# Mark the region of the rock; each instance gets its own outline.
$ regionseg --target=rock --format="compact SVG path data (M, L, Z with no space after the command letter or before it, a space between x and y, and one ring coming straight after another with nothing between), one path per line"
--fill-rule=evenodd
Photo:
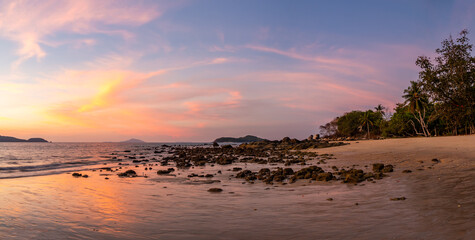
M344 176L343 182L346 183L358 183L363 181L367 179L367 177L363 171L364 170L352 169L343 174L345 175Z
M328 198L325 200L329 201L333 201L333 198Z
M391 165L385 165L383 169L382 170L383 173L392 172L393 172L393 166Z
M286 175L290 175L294 174L294 172L292 168L287 168L283 169L283 174Z
M208 189L208 192L217 193L219 193L223 191L223 189L219 188L212 188Z
M288 137L284 137L281 141L284 143L286 143L290 142L291 139Z
M212 145L214 147L219 147L219 145L215 140Z
M413 171L409 170L403 170L402 173L411 173Z
M216 161L217 164L221 165L225 165L232 164L234 160L237 160L237 158L230 157L226 156L220 156ZM232 149L232 146L231 147Z
M85 174L86 175L82 175L83 178L88 178L89 176Z
M324 172L326 173L319 173L316 178L317 181L329 181L333 179L333 177L332 173L328 172Z
M235 167L231 170L234 171L240 171L243 169L239 167Z
M380 163L377 163L373 164L373 172L381 172L383 170L384 166L384 164Z
M166 170L158 170L157 173L159 175L165 175L170 174L170 171Z
M240 172L236 175L236 178L243 178L248 181L256 180L257 178L255 173L249 170L244 170Z
M126 172L120 173L117 175L120 177L137 177L137 175L135 171L133 170L127 170Z
M72 176L75 177L80 177L83 175L79 173L73 173Z
M207 174L203 177L208 178L212 178L215 176L211 174Z
M435 158L431 160L433 161L432 162L436 163L440 163L441 161L439 159Z

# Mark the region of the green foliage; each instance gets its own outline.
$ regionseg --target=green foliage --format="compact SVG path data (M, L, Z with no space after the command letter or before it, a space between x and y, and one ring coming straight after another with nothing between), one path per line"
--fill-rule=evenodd
M373 112L372 110L368 110L364 112L360 111L354 111L346 113L342 116L338 117L331 122L324 125L320 126L321 132L324 136L339 136L358 137L367 136L369 131L369 135L380 135L381 131L381 125L386 123L381 112Z
M418 81L411 81L410 86L404 90L403 98L406 102L397 104L394 114L387 120L385 109L380 103L373 110L348 112L320 128L327 136L350 137L361 137L365 135L374 137L381 136L388 137L424 135L424 136L457 134L461 133L470 134L475 133L475 59L472 55L472 46L469 42L467 30L463 30L457 39L450 37L442 42L442 47L436 50L437 56L433 62L429 57L419 56L415 64L421 68Z
M436 50L437 56L433 63L428 57L422 56L418 57L416 63L422 70L419 74L419 82L422 86L425 93L429 95L436 105L436 112L443 121L448 124L448 128L455 134L459 133L459 128L469 127L471 133L475 133L475 57L472 56L472 47L467 36L469 31L463 30L455 41L451 36L442 42L442 47Z
M414 126L419 127L413 115L410 111L408 106L403 104L397 104L397 107L394 109L395 111L387 125L384 127L382 135L384 137L408 136L412 136L416 134L415 129L414 131Z

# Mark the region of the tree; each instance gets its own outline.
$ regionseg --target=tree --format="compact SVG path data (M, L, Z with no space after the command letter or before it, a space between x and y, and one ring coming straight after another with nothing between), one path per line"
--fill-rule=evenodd
M335 137L338 133L338 128L337 121L338 123L338 118L336 118L330 122L320 126L320 134L325 137Z
M383 136L387 137L388 136L412 136L417 133L416 123L413 121L415 118L413 114L409 111L408 105L400 103L399 102L394 110L395 111L388 123L387 127L383 131Z
M409 109L421 126L424 136L429 137L430 133L424 119L425 119L426 115L426 107L428 104L428 100L427 96L423 93L420 85L416 81L411 81L411 86L407 88L404 92L403 98L405 99L405 104L408 104ZM417 117L416 115L417 112ZM417 129L416 132L417 134Z
M369 127L370 125L373 126L372 116L371 116L373 112L371 110L367 110L369 111L364 112L362 116L361 117L361 125L362 127L366 126L367 130L367 139L369 139L370 135L370 129Z
M353 111L349 112L344 114L344 115L337 118L338 135L349 137L351 137L358 136L361 131L360 130L361 123L360 123L363 112L359 111Z
M383 106L381 105L383 104L377 104L379 105L374 108L376 111L376 113L381 114L381 116L385 116L385 112L386 108Z
M451 35L448 39L443 40L441 48L436 49L437 56L433 63L430 58L423 56L419 56L416 63L422 70L419 74L419 81L422 86L423 91L429 95L437 107L436 111L444 121L450 124L455 134L459 133L458 128L468 127L471 133L475 133L475 58L471 55L472 47L467 36L469 31L463 29L460 33L458 38L454 40Z

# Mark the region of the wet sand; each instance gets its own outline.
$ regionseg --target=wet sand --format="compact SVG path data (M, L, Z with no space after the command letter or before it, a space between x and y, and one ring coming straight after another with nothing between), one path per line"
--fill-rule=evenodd
M340 167L349 166L369 170L372 163L394 164L394 172L374 183L344 184L337 182L311 182L300 180L294 184L280 184L268 185L261 182L250 184L240 179L228 177L236 172L226 171L235 166L253 170L266 166L240 163L223 166L205 166L187 170L176 170L176 176L161 176L156 174L156 167L150 172L137 172L150 177L118 178L115 173L95 171L84 171L90 178L76 178L66 174L0 180L0 239L246 239L473 239L475 232L475 136L453 137L395 139L353 142L349 145L315 150L320 154L331 153L336 159L327 160L326 168L333 165ZM223 173L212 178L221 182L207 184L185 177L191 172L202 174L215 173L220 169ZM216 186L225 190L220 193L211 193L206 190ZM404 201L390 201L397 197L406 197ZM440 163L432 162L433 157L439 159ZM401 173L410 169L413 173Z

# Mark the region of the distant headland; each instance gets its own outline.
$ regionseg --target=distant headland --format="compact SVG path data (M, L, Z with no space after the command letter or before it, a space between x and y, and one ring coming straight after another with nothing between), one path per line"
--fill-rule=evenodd
M48 141L42 138L31 138L27 140L23 139L19 139L14 137L8 136L0 136L0 142L48 142Z
M266 140L255 136L250 135L246 135L248 136L236 138L232 137L225 137L217 138L217 139L213 141L219 143L228 142L242 143L247 142L256 142Z

